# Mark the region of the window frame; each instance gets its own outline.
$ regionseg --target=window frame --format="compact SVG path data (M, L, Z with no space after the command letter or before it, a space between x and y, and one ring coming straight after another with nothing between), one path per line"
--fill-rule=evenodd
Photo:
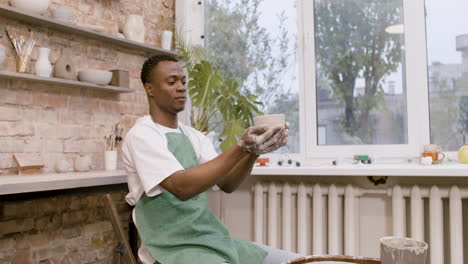
M301 123L303 127L301 131L301 147L306 159L340 158L351 157L357 154L366 154L373 157L388 158L395 158L419 156L424 144L428 144L430 140L429 119L429 104L427 77L427 58L426 50L419 47L426 47L424 0L403 0L403 12L405 28L404 37L406 69L403 70L406 77L406 87L408 140L408 144L376 145L338 145L322 146L317 144L317 134L318 128L317 119L315 54L314 15L314 0L299 0L298 8L300 12L299 27L303 37L299 40L300 45L298 57L303 60L299 65L302 75L300 79L303 82L300 87L300 95L303 99L300 106L302 116ZM308 75L304 73L313 73Z
M301 157L305 161L312 161L324 159L349 158L357 154L364 154L380 158L412 158L420 156L424 144L430 144L428 73L426 40L425 0L402 0L403 6L403 18L405 26L404 38L406 66L404 70L406 84L408 144L380 145L348 145L322 146L317 144L317 135L318 131L317 116L315 56L314 11L314 0L297 0L298 48L299 109L300 137L300 153L292 155ZM204 15L205 1L185 0L178 0L176 4L176 27L185 39L195 44L205 45L203 37L205 33Z

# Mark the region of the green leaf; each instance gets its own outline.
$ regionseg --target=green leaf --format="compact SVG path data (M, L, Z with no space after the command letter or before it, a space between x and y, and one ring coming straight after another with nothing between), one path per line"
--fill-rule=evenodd
M225 151L235 144L238 140L238 139L242 134L244 130L244 128L241 120L231 120L225 125L224 129L220 135L220 138L224 138L223 142L221 143L220 147L223 152Z

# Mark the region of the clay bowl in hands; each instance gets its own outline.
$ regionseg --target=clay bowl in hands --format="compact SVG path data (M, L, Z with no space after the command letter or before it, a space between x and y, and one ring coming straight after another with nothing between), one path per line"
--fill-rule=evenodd
M285 124L285 115L283 114L273 114L269 115L266 115L254 117L253 120L255 126L263 125L267 125L269 127L274 127L280 125L284 126Z
M105 85L109 84L112 78L112 72L108 71L100 70L92 70L88 69L90 70L83 70L79 71L78 76L80 81L93 83L96 84L101 85Z

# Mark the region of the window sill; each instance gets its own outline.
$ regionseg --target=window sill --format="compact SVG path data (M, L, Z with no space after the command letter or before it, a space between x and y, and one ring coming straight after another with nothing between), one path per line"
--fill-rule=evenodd
M330 165L295 167L255 167L252 172L253 175L284 176L288 175L293 176L301 175L302 176L406 176L429 177L439 177L443 176L450 177L468 177L468 165L464 164L443 164L427 166L416 164L373 164L367 165L361 164L357 165L349 164L334 166Z
M0 195L45 191L97 186L127 183L127 176L125 170L117 170L115 171L100 171L80 172L58 173L52 173L37 175L10 175L0 176Z

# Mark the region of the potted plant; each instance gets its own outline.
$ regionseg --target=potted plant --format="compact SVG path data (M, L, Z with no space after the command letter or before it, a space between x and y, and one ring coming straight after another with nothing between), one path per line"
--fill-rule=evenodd
M190 119L193 127L207 134L212 131L219 131L218 139L222 140L220 147L223 152L237 142L243 131L252 124L252 116L262 114L258 107L264 105L257 100L257 96L249 94L245 90L241 90L240 84L235 80L223 77L219 72L216 66L201 47L193 47L182 41L180 37L176 35L176 46L177 50L184 60L186 69L189 77L188 88L188 92L191 100Z

